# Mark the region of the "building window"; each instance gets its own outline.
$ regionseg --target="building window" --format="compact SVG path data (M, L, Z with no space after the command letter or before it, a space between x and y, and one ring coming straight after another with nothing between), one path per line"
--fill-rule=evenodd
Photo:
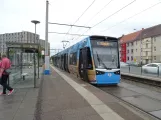
M131 56L131 61L133 61L133 56Z
M127 50L127 53L129 53L129 50Z
M131 46L133 46L133 42L132 41Z
M148 51L146 51L146 56L148 56Z
M154 60L156 60L156 56L154 56Z
M129 60L129 57L127 57L127 60Z
M143 51L142 47L141 49L141 53Z
M131 53L133 53L133 49L131 49Z
M156 42L156 38L154 36L154 42Z
M129 46L129 43L127 43L127 46Z
M146 43L146 48L148 48L148 43Z
M154 60L156 60L156 56L154 56Z
M156 47L154 47L154 51L156 51Z
M137 53L137 48L136 51Z

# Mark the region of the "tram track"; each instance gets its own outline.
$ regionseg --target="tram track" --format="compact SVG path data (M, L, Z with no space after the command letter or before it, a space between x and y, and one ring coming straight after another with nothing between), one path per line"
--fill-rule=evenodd
M148 98L150 97L139 93L138 92L138 96L137 94L135 95L134 95L130 96L132 95L128 96L129 95L125 96L124 95L122 96L118 95L117 92L111 92L114 91L109 89L116 89L114 88L119 89L126 89L126 88L124 88L118 85L119 86L107 86L109 87L105 86L94 86L109 94L113 96L125 104L133 108L138 111L142 112L147 115L151 117L152 118L154 118L154 120L161 120L161 118L160 118L153 114L150 114L152 113L148 111L144 109L143 109L135 104L129 101L128 101L125 99L123 98L128 98L132 97L130 98L134 97L135 99L135 97L144 96L147 98L152 99L153 101L157 101L161 102L159 100L152 98ZM128 91L131 91L129 90L127 88L127 92Z

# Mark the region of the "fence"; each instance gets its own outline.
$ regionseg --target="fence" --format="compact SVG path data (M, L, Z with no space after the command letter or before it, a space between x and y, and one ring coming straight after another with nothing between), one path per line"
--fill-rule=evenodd
M161 77L161 67L146 68L146 70L144 67L130 66L123 66L125 67L121 67L121 72L126 73L130 73L138 75L146 76L155 77Z

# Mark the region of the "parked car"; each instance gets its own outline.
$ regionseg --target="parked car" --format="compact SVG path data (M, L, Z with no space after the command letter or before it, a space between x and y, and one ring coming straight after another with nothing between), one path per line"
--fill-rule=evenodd
M158 73L158 69L161 74L161 63L151 63L149 64L143 65L142 68L143 72L147 73L151 73L156 74Z
M120 62L120 67L128 67L129 65L128 64L124 62Z
M128 62L126 63L130 65L128 66L139 66L139 63L131 61L132 62Z

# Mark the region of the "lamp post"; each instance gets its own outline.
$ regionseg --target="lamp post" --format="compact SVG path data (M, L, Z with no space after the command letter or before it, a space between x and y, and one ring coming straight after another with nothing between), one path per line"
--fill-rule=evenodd
M35 36L34 43L36 43L36 25L40 23L40 21L34 20L30 21L35 24Z
M34 50L34 87L36 87L36 61L35 61L35 50ZM40 21L37 21L37 20L32 20L31 22L35 24L35 38L34 38L34 43L36 43L36 25L40 23ZM39 78L39 68L38 68L38 78ZM39 60L38 60L38 67L39 67ZM38 58L39 59L39 58Z

